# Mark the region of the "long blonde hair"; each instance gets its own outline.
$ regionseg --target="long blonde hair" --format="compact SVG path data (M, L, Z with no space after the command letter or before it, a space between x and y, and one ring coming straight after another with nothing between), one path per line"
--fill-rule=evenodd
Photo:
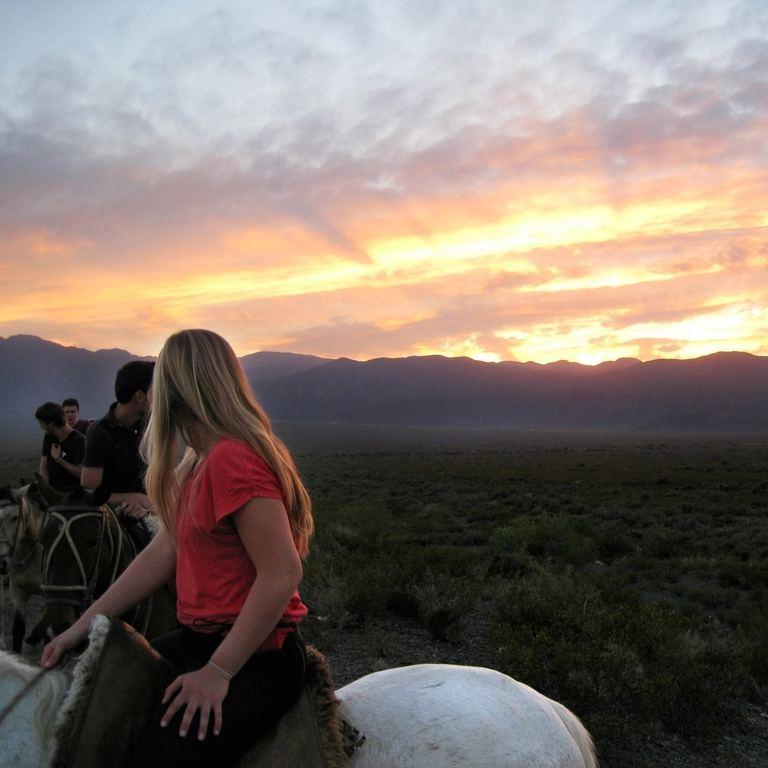
M310 499L288 450L272 431L268 418L256 400L242 367L229 343L213 331L195 329L178 332L169 337L159 354L154 372L149 423L141 445L142 455L147 463L146 488L155 509L171 534L175 536L179 511L178 504L180 488L198 458L194 449L188 447L180 463L176 465L182 422L191 416L218 435L243 441L249 445L265 460L279 480L285 500L292 534L299 554L305 558L314 527Z

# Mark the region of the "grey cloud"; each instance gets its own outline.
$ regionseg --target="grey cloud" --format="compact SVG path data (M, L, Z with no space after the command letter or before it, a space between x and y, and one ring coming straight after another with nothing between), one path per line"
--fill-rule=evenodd
M617 199L635 183L637 169L651 167L659 177L675 176L686 162L745 163L763 167L764 139L753 127L768 113L768 43L734 38L731 57L717 63L702 61L680 43L681 30L638 33L628 43L626 55L640 61L655 60L661 86L641 88L636 99L626 104L627 75L618 63L577 45L550 56L563 43L557 31L541 27L544 11L501 45L500 30L512 29L530 9L505 10L494 4L421 4L385 11L371 4L302 6L307 22L316 31L333 22L335 45L312 44L297 34L245 23L234 12L215 12L151 42L130 72L101 76L93 71L94 60L72 54L40 61L19 80L19 104L5 116L0 145L0 199L5 227L29 224L44 215L51 226L105 242L150 236L146 232L183 231L202 219L263 223L297 220L351 258L366 260L366 254L346 231L339 212L356 203L379 213L410 198L460 198L469 202L502 185L525 192L527 184L560 184L598 167L615 183ZM571 86L577 109L540 118L541 75L515 52L531 52L538 42L550 62L550 80L571 68L590 86L582 92ZM399 44L406 67L392 67L397 34L409 34L424 35L424 45ZM219 93L214 77L224 74L240 90ZM416 23L434 16L434 38ZM499 216L508 201L499 199Z

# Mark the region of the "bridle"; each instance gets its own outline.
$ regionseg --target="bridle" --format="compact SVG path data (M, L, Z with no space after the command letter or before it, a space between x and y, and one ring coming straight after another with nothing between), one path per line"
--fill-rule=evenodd
M116 581L124 552L130 561L136 557L137 551L133 540L126 534L111 506L105 504L97 508L90 507L58 506L49 508L48 526L55 520L59 525L59 530L44 555L41 590L46 605L65 605L74 606L80 615L95 601L100 581L104 585L101 593ZM98 523L98 538L93 566L89 573L72 531L73 525L89 519L96 519ZM55 555L61 547L68 548L77 566L80 582L73 584L51 584L51 573ZM144 635L149 625L153 601L152 596L136 606L130 622ZM100 578L100 567L107 551L108 579Z
M123 552L124 540L128 539L122 532L114 512L107 504L97 508L64 507L60 506L49 508L48 526L54 520L58 522L60 527L53 541L45 553L41 591L47 604L60 604L73 605L82 613L94 600L100 573L100 567L105 545L109 550L108 572L109 576L108 584L112 584L116 579ZM93 518L98 521L98 541L96 555L91 573L87 573L85 563L72 534L72 526L76 523ZM50 583L51 565L59 547L68 547L79 572L80 582L73 584L54 584ZM67 595L67 593L83 593L79 599ZM59 510L65 510L70 514L64 514Z

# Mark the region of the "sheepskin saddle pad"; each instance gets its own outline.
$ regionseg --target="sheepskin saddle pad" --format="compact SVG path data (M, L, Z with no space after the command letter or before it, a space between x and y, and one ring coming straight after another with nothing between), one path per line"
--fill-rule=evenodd
M171 665L157 653L139 633L124 622L97 615L91 626L88 646L75 665L72 685L56 721L56 746L51 766L55 768L122 768L129 764L133 748L149 720L155 703L174 676ZM329 668L322 655L309 645L307 649L307 671L304 690L298 700L275 727L260 738L252 749L240 759L236 768L342 768L348 765L349 727L341 721ZM359 734L353 730L352 740L360 741Z

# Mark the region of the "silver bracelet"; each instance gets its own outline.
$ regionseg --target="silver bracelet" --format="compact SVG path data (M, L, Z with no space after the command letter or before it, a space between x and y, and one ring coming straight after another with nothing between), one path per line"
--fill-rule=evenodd
M226 670L217 664L211 659L206 663L211 666L219 672L227 681L231 681L233 676Z

